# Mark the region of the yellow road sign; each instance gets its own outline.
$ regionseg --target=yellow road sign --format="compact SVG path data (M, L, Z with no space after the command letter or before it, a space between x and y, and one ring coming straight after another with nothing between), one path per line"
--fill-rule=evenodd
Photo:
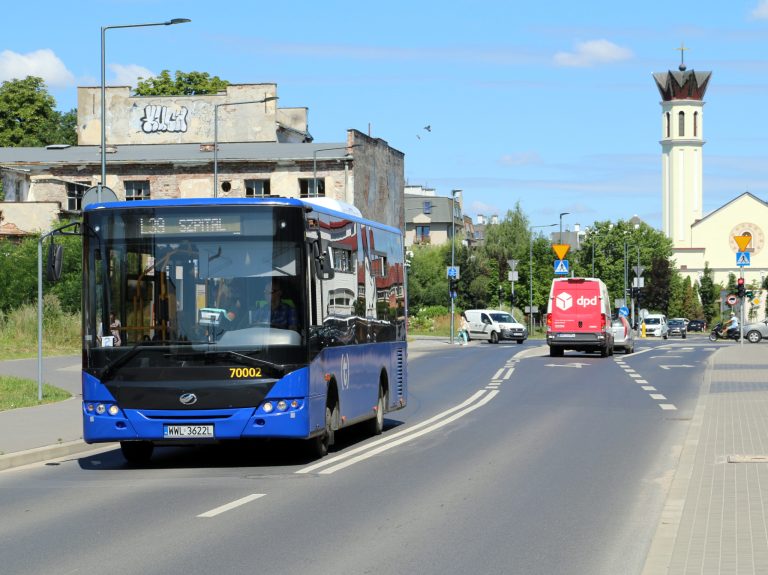
M552 247L554 251L557 256L558 260L564 260L566 255L570 249L570 245L566 244L553 244Z
M752 235L742 235L740 236L733 236L736 242L739 247L739 251L745 252L747 247L752 239Z

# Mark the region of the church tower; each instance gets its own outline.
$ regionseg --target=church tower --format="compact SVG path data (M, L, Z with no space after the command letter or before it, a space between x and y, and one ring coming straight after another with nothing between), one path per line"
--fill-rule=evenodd
M691 225L702 218L703 185L702 148L704 144L703 133L703 98L712 72L688 71L682 59L678 70L652 74L662 98L662 138L660 142L662 147L662 231L672 240L674 248L688 248L692 246Z

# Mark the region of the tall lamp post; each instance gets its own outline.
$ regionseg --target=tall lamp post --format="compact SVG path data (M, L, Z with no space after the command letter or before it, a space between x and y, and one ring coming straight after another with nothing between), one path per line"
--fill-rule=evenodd
M105 185L106 177L106 141L105 110L106 104L105 87L105 46L106 30L122 28L131 28L157 26L166 26L191 22L191 19L181 18L177 18L163 22L136 24L105 26L101 26L101 82L100 89L101 109L100 113L101 125L101 180L97 187L97 201L101 202L102 194L102 189Z
M344 150L356 147L360 144L352 144L354 145L339 147L333 147L329 148L317 149L313 151L313 190L311 195L314 197L318 197L317 182L317 152L340 150Z
M455 203L456 195L463 191L459 189L455 189L451 191L452 197L451 222L451 227L452 231L451 236L451 268L455 270ZM454 342L455 324L455 300L451 292L451 321L450 328L451 330L450 341L451 346Z
M563 216L568 215L571 213L565 212L564 213L560 213L559 218L560 222L559 239L559 243L562 244L562 222Z
M277 100L278 96L269 96L258 100L231 102L226 102L214 105L214 183L213 196L215 199L218 195L218 111L221 106L231 106L247 104L253 104L264 103Z
M529 296L529 336L533 330L533 229L556 227L558 225L554 223L548 225L532 226L530 229L530 248L529 263L530 267L529 278L530 289Z

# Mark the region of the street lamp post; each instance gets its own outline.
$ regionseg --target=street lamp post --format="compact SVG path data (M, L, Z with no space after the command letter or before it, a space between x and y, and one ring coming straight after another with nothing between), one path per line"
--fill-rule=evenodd
M568 215L571 213L565 212L564 213L560 213L559 217L560 221L559 239L559 243L562 244L562 222L563 216Z
M548 225L532 226L530 229L530 243L529 266L530 266L529 275L529 334L531 334L533 330L533 257L533 229L553 227L557 225L553 223Z
M101 180L97 187L97 201L101 202L102 193L102 189L105 185L106 175L106 141L105 110L106 104L105 87L105 48L106 30L122 28L129 28L173 25L191 22L191 19L181 18L176 18L163 22L136 24L105 26L101 26L101 81L100 90L101 108L100 112L101 120Z
M215 199L218 195L218 111L221 106L231 106L247 104L253 104L264 103L277 100L279 98L275 96L270 96L257 100L234 102L226 102L214 105L214 183L213 196Z
M456 189L451 191L452 197L451 222L452 231L451 234L451 266L453 270L455 267L455 204L456 194L462 192L462 190ZM455 300L451 292L451 320L450 327L451 331L450 340L451 346L454 342L455 324Z
M340 150L344 150L356 147L360 144L354 144L349 146L337 147L319 149L313 150L313 190L311 196L316 197L318 196L317 183L317 152Z

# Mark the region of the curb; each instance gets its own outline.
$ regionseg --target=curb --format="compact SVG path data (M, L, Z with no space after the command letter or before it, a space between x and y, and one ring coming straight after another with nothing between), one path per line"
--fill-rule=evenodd
M74 441L64 442L58 444L36 448L24 451L0 455L0 471L57 458L93 450L104 446L106 444L96 445L88 444L79 439Z

